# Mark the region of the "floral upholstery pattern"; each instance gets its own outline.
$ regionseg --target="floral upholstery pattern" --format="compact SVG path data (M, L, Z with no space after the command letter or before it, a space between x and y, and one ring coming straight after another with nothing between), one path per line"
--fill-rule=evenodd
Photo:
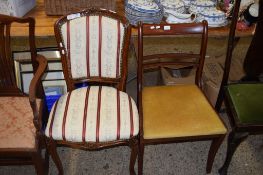
M60 99L54 104L50 114L48 123L45 131L45 135L54 139L55 140L62 140L76 142L102 142L127 139L138 134L139 130L139 124L138 111L135 102L127 94L116 89L116 88L104 86L93 86L76 89L60 97Z
M33 123L33 114L32 109L30 105L28 97L0 97L0 149L3 148L35 148L35 135L36 130ZM40 106L40 104L41 100L37 100L37 105Z
M62 39L70 61L72 79L82 78L97 77L112 78L116 78L120 76L121 55L122 51L124 34L124 28L123 24L119 21L108 17L102 16L86 16L77 18L71 20L62 25L61 29Z

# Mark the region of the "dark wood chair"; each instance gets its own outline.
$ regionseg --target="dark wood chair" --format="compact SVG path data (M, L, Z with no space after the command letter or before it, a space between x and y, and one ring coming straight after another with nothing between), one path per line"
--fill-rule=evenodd
M220 168L219 173L223 175L227 174L227 170L230 164L233 154L234 156L235 151L242 141L244 141L249 135L262 134L263 132L263 82L255 82L254 80L258 79L258 77L254 75L259 75L263 68L262 51L263 47L263 2L260 0L259 14L259 18L256 29L247 53L245 60L245 64L250 64L243 67L250 67L250 70L247 70L248 75L245 77L246 81L241 81L236 83L228 84L228 80L231 64L232 54L234 47L235 32L237 23L240 3L240 0L237 0L235 4L233 17L230 29L227 52L223 77L216 106L217 110L219 111L221 107L223 99L224 99L226 109L230 123L232 129L228 137L227 152L226 159L223 166ZM252 82L247 80L253 80Z
M131 148L130 169L130 173L134 175L134 165L137 157L138 145L137 137L139 130L139 123L137 107L134 101L125 91L127 75L127 57L129 46L131 32L131 28L126 19L111 11L91 8L80 12L70 14L59 19L55 25L55 35L62 59L63 71L67 84L68 92L59 99L52 108L45 134L48 140L48 147L51 155L59 171L59 174L63 174L63 168L56 150L57 144L74 148L79 148L87 150L98 150L102 148L108 148L121 145L129 145ZM76 84L87 82L89 87L76 88Z
M41 94L38 87L42 87L39 84L47 65L46 59L42 56L36 54L35 40L34 36L35 22L34 18L17 18L4 15L0 15L0 122L0 165L23 165L31 164L35 166L36 172L38 175L47 174L48 170L48 158L47 153L45 158L41 155L41 151L45 146L44 136L41 131L43 111L44 109L43 100L40 100L41 96L36 96ZM13 23L20 23L24 25L28 25L29 33L29 42L31 54L31 58L33 65L35 74L30 84L29 97L20 90L17 85L13 58L11 52L11 38L10 33Z
M207 21L201 23L191 24L164 24L156 25L140 23L138 29L138 100L140 120L139 161L138 165L139 169L139 174L142 174L143 168L143 158L145 145L154 144L159 144L194 141L211 140L212 142L209 152L206 169L207 173L211 172L213 162L216 154L225 136L227 129L201 90L201 79L203 66L206 52L208 33ZM166 36L175 38L181 35L188 37L200 37L200 44L197 48L201 50L198 53L194 52L181 53L164 53L149 55L144 55L144 38L150 36ZM143 76L146 71L154 70L166 66L177 66L182 67L192 67L196 68L195 83L189 85L157 86L145 86L143 83Z

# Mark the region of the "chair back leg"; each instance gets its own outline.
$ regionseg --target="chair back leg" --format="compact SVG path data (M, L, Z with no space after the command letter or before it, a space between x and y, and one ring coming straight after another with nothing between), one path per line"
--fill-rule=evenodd
M228 168L230 164L232 157L235 151L240 144L242 142L248 137L249 133L236 133L235 130L232 130L229 135L228 140L227 149L227 153L225 161L223 165L219 170L219 174L222 175L226 175L227 173Z
M144 144L140 143L139 144L139 149L138 164L138 175L142 175L143 173L143 164L144 150Z
M218 137L212 140L212 141L208 155L206 170L207 173L211 173L213 163L217 152L225 137L225 135L220 136L222 137Z
M45 156L45 161L44 170L45 174L49 175L47 174L49 174L49 155L48 150L46 145Z

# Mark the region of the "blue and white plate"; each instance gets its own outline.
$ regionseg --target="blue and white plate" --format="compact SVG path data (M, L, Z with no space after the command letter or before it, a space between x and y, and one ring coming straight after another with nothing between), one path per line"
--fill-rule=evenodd
M126 0L125 7L125 15L126 17L132 25L137 25L138 22L141 21L144 23L160 23L163 17L163 10L161 6L156 2L153 0Z
M138 11L147 12L156 12L160 11L160 8L157 3L153 0L127 0L126 2L126 6L128 6L130 8L134 9Z

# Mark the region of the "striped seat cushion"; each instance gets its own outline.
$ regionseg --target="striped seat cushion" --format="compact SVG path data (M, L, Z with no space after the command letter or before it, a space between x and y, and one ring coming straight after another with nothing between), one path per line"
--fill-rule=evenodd
M102 86L93 86L76 89L60 97L60 98L54 105L51 111L47 127L45 131L45 135L56 140L60 140L76 142L102 142L127 139L138 134L139 126L138 111L135 103L133 99L125 93L118 90L112 87Z

